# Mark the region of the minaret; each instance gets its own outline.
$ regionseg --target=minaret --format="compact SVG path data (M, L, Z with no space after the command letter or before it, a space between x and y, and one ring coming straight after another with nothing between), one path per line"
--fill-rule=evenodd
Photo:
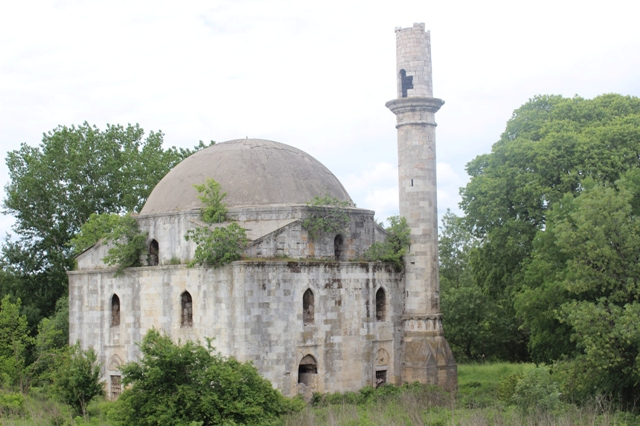
M430 38L430 33L425 31L424 23L419 23L410 28L396 28L397 71L397 98L385 104L397 117L400 216L405 217L411 230L411 243L409 252L405 257L405 302L403 319L402 382L409 383L415 381L431 384L437 384L449 390L457 388L457 366L443 332L439 301L437 192L436 173L435 114L445 101L433 97Z

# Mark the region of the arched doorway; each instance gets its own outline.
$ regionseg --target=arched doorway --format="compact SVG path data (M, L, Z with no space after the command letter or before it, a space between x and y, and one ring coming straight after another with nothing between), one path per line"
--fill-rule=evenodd
M317 372L317 362L315 358L311 355L305 355L300 362L298 370L298 383L304 384L308 386L315 386L316 382Z

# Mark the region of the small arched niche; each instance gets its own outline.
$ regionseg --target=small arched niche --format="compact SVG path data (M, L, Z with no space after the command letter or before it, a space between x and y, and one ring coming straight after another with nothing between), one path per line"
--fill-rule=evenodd
M181 327L192 327L193 323L193 305L192 298L189 292L186 291L181 294Z
M315 385L315 379L317 375L317 363L315 358L311 355L305 355L300 362L298 370L298 383L302 383L308 386L311 385Z
M159 263L159 245L158 243L154 238L149 245L149 266L157 266Z
M315 308L314 299L314 295L311 289L307 289L303 295L303 321L304 325L312 325L314 322L314 314Z
M119 326L120 324L120 300L116 293L112 296L111 303L111 325L112 327Z
M336 261L340 261L342 260L343 252L344 241L342 236L339 233L334 239L334 256Z
M386 321L386 305L387 307L386 299L386 295L385 291L382 287L377 290L376 295L376 301L375 305L376 309L376 321Z

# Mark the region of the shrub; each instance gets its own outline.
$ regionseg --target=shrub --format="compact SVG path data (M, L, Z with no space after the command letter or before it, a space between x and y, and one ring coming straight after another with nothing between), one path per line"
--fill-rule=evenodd
M211 178L207 178L204 184L194 184L193 186L199 193L198 197L204 205L202 212L202 218L205 223L221 223L225 221L227 212L226 204L221 201L226 197L227 193L221 193L221 186L218 182Z
M502 401L507 404L513 403L513 396L515 392L517 384L521 380L524 375L523 373L515 373L503 377L499 384L497 394L498 392L498 399Z
M350 218L347 209L354 206L352 202L348 201L341 201L337 198L326 195L323 197L316 197L306 204L310 209L310 215L302 222L302 226L307 230L311 239L313 239L322 234L337 234L343 231L350 222Z
M25 397L21 393L13 392L0 392L0 413L7 412L16 413L21 411L25 401Z
M82 350L78 343L71 348L68 358L67 358L60 368L55 384L56 391L64 402L70 405L76 412L81 414L86 417L87 411L87 406L91 400L104 394L104 383L100 381L100 365L97 361L97 356L92 347L87 350Z
M192 267L198 264L206 266L218 267L240 259L246 243L246 231L235 222L227 226L219 226L213 229L203 227L188 231L184 240L193 240L196 244L196 249L194 259L188 263L188 267ZM221 193L221 185L213 179L208 178L204 184L194 186L201 195L197 196L204 204L201 214L202 219L206 224L221 223L225 221L227 212L226 204L221 202L228 193Z
M203 422L199 424L256 425L264 424L275 419L280 415L300 407L299 401L288 401L263 378L251 363L242 363L232 358L226 358L216 353L208 340L206 347L189 340L182 345L173 343L170 338L153 329L147 333L140 345L142 356L139 362L127 363L122 367L124 390L110 413L114 425L146 425L171 424L188 425L192 422Z
M0 387L11 389L17 388L21 391L25 391L27 382L26 363L27 349L32 345L33 340L28 333L28 325L26 316L20 314L21 305L21 301L18 297L16 303L12 303L8 294L0 301Z
M197 264L215 267L221 266L240 259L246 242L246 230L235 223L232 223L225 227L219 227L212 230L205 228L200 228L193 230L189 230L185 236L185 240L192 240L197 244L194 259L187 264L190 268Z
M387 236L384 243L377 242L371 245L364 255L365 259L369 261L377 261L390 262L394 263L397 267L401 268L403 264L403 258L410 244L410 229L404 217L392 216L388 218L390 225L387 229Z
M130 215L121 216L117 214L91 214L88 221L82 226L79 233L71 239L69 245L73 247L74 252L78 254L95 244L101 240L112 244L103 260L106 265L118 266L116 276L121 274L126 267L140 266L140 255L146 248L146 242L147 234L140 232L136 219Z
M540 367L529 370L523 375L521 379L517 381L512 399L516 406L525 413L535 409L542 411L552 411L560 406L560 393L558 383L554 381L548 369Z

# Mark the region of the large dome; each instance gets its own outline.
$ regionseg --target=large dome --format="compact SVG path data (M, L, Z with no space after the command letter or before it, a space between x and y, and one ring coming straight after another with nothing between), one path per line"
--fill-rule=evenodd
M212 178L221 184L222 190L228 194L224 200L228 207L245 206L305 204L317 196L329 195L344 201L351 201L349 195L336 177L321 163L301 150L281 143L258 139L240 139L217 144L196 153L182 161L165 176L153 190L140 214L155 214L200 208L202 205L192 184L202 184L208 178Z

